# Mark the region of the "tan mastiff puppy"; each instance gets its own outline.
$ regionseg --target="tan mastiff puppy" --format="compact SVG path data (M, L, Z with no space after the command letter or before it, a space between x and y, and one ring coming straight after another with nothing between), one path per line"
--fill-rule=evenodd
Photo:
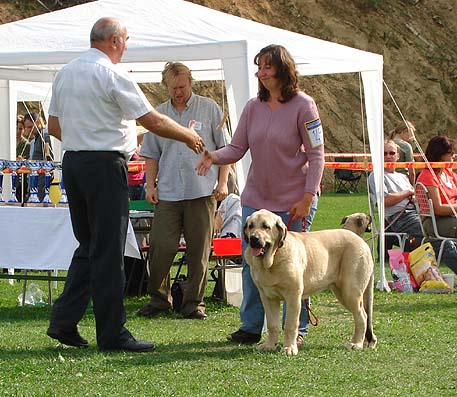
M262 351L274 351L278 342L280 329L280 302L284 299L287 303L287 312L285 322L283 352L289 356L296 355L298 351L296 343L302 299L328 288L332 290L343 306L352 312L355 323L355 330L352 340L347 344L348 349L375 348L377 341L372 328L373 286L373 273L374 265L369 247L359 236L347 230L341 229L302 233L288 231L280 217L267 210L261 209L248 217L244 226L244 237L248 245L244 253L246 259L249 264L252 277L259 290L261 299L266 313L268 333L266 341L257 348Z
M355 213L344 217L341 221L341 225L343 225L343 228L352 231L361 237L363 237L365 232L371 232L371 224L372 220L370 215L363 213Z

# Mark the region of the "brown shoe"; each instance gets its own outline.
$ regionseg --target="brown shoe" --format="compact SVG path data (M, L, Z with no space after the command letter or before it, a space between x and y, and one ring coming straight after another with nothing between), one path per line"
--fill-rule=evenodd
M167 313L170 309L159 309L154 307L149 304L147 304L141 309L137 312L137 315L140 316L150 318L154 318L158 316L163 313Z
M193 319L202 320L206 320L208 317L202 310L198 309L185 316L183 316L187 319Z

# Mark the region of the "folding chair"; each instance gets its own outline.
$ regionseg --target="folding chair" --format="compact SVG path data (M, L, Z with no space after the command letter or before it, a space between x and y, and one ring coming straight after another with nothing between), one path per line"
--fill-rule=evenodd
M149 254L150 247L148 242L149 232L151 228L151 223L154 216L154 206L149 203L145 200L131 200L129 203L129 216L137 238L138 247L141 257L141 261L133 257L126 269L127 277L125 289L125 294L131 296L140 296L146 293L145 282L146 284L147 277Z
M390 237L396 240L397 245L403 252L404 250L406 241L408 237L408 234L406 233L393 232L385 231L384 234L385 237ZM372 219L372 230L375 236L379 236L379 227L377 223L377 211L374 211L375 207L372 203L369 207L370 207L370 215ZM379 248L379 244L378 242L378 246ZM379 249L378 247L378 251L379 253Z
M334 188L335 192L340 193L349 193L358 192L358 185L360 181L362 175L361 171L355 171L347 169L334 169ZM335 162L352 162L355 160L351 157L335 157Z
M212 257L216 262L216 266L212 272L212 276L215 281L219 280L221 291L219 291L222 299L227 299L226 282L226 270L230 271L237 268L242 268L242 245L241 238L213 238L212 243ZM214 275L217 270L218 276Z
M439 266L446 242L453 242L457 243L457 238L445 237L440 235L438 229L435 216L433 207L433 203L429 195L427 187L420 182L417 182L415 186L416 204L417 211L421 218L421 225L424 237L424 239L435 240L441 241L437 261L438 266ZM423 220L430 219L432 224L433 230L432 234L427 233L423 227Z

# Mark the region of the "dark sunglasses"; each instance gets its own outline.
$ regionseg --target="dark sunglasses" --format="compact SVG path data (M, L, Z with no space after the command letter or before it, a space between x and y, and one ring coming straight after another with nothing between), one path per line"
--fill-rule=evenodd
M397 154L397 152L391 151L389 152L384 152L384 156L390 155L392 156Z

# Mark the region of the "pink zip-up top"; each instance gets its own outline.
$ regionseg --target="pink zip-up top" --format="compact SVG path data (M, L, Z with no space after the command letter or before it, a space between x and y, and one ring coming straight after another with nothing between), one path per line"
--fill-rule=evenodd
M303 92L300 92L289 101L273 112L266 102L262 102L257 98L250 99L244 108L237 128L230 144L216 151L216 164L229 164L237 162L250 149L252 159L245 187L241 196L241 205L259 209L263 208L273 211L287 211L298 201L302 199L305 192L316 194L319 190L324 167L324 147L322 133L318 110L314 100ZM313 140L309 137L321 129L318 138Z

